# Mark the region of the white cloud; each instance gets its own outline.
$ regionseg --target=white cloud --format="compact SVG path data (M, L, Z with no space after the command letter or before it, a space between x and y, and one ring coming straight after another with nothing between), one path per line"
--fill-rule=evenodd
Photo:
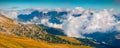
M13 19L17 18L18 12L17 11L9 10L0 10L0 13L8 17Z
M116 25L117 22L114 21L117 20L113 17L113 13L115 13L106 9L105 9L102 11L97 12L89 10L84 11L83 15L78 17L73 17L72 15L68 15L68 17L67 22L66 20L63 24L63 28L61 28L65 31L66 35L70 36L71 37L80 37L83 35L81 34L86 34L87 32L87 34L96 32L100 32L107 33L107 31L112 30L115 25L119 31L120 27L119 25L119 27L117 26ZM94 15L90 15L90 12L94 13L92 14ZM91 20L87 19L90 17L91 17Z
M62 30L62 24L59 24L47 22L50 20L48 18L44 18L42 19L41 20L40 24L43 24L47 26L57 28L61 28Z

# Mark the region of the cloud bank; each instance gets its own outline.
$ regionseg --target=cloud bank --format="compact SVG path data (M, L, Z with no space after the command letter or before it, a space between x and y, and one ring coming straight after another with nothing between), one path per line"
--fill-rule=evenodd
M11 14L6 14L8 15L12 14L12 16L8 16L11 18L18 19L17 21L20 21L24 23L29 23L42 24L50 27L59 28L63 30L64 30L64 32L67 36L72 37L83 37L82 34L88 34L96 32L108 33L108 31L113 30L118 30L116 31L120 32L120 20L119 22L120 18L119 20L120 16L120 13L118 12L116 12L112 9L104 9L100 11L93 10L89 9L85 9L80 7L75 7L77 8L70 9L68 8L64 9L60 8L52 9L40 9L42 8L38 9L40 8L34 9L30 9L19 11L9 13ZM18 15L22 15L21 14L29 18L26 19L30 19L29 20L25 20L26 18L24 20L23 17L22 17ZM23 21L19 20L18 16L21 17L22 20L23 18ZM39 12L34 12L32 11L36 10ZM25 13L22 12L27 12ZM31 19L30 17L31 15ZM27 22L24 22L25 21Z
M105 10L97 12L89 10L85 10L82 14L82 15L78 17L74 17L69 15L67 21L64 22L63 27L63 28L65 32L68 36L73 37L73 36L76 37L81 37L82 34L87 34L97 32L101 32L106 33L108 31L113 29L114 27L115 29L116 24L120 24L118 22L120 21L115 22L116 18L114 18L113 14L115 14L111 11L109 11L105 9ZM120 28L120 27L116 26L119 28Z

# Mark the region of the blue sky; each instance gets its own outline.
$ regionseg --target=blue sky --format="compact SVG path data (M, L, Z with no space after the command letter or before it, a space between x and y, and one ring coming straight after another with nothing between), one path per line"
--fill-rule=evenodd
M27 8L70 8L81 7L89 9L89 8L92 9L108 9L113 8L117 10L120 8L120 1L118 0L0 0L0 6L1 10L3 7L3 9L14 8L24 9Z

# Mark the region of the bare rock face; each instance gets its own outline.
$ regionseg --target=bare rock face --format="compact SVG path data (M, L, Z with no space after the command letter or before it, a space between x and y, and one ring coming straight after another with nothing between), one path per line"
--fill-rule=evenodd
M24 36L32 39L43 40L54 43L58 43L71 44L79 44L77 43L73 43L66 40L62 39L57 36L50 34L49 34L45 31L42 29L43 28L34 24L24 24L16 22L9 18L5 17L5 16L0 14L0 32L6 34L12 34L18 36Z
M5 16L0 14L0 32L2 32L6 34L14 34L18 36L31 36L38 34L40 34L40 37L42 35L46 35L48 33L44 31L40 28L33 24L23 24L16 22L9 18L5 17ZM30 35L28 35L28 34L29 34Z

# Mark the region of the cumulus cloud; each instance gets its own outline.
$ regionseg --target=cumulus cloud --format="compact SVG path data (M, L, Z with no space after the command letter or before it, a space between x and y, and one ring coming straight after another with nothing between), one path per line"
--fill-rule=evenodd
M108 33L108 31L113 29L115 26L117 27L117 30L120 30L120 26L119 25L116 26L117 23L118 25L119 20L118 22L115 22L116 18L115 19L113 15L114 13L114 12L110 10L105 9L102 11L97 12L89 10L84 11L82 16L76 17L74 17L70 15L68 15L68 17L67 22L66 20L63 24L63 28L62 28L68 36L73 37L82 37L82 34L87 34L91 33L98 32ZM89 14L92 13L93 13L93 15Z
M45 18L43 19L42 19L40 23L47 26L57 28L61 28L62 30L62 24L51 23L47 20L50 20Z

